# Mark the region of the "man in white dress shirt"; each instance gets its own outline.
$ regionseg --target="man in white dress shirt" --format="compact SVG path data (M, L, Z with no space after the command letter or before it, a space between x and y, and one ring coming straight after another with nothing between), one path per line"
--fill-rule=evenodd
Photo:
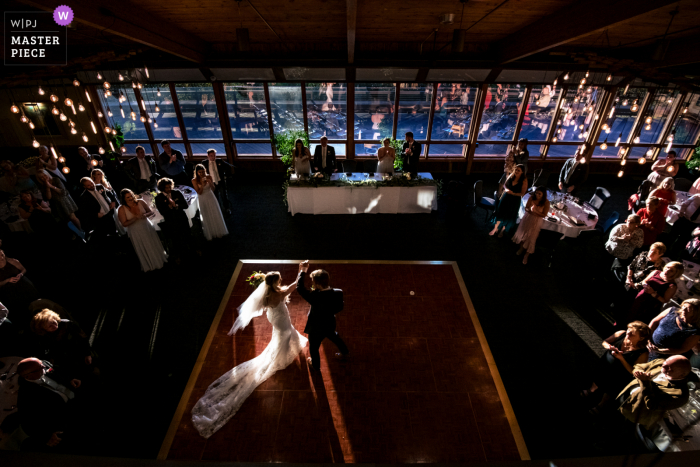
M232 170L233 166L220 158L216 158L216 149L209 149L207 152L207 159L203 164L207 170L208 174L211 176L215 186L214 192L222 210L227 215L231 215L230 202L228 197L227 182L232 174Z
M160 178L156 170L155 160L150 155L146 156L145 149L141 146L137 146L135 150L136 157L129 159L126 164L127 174L133 183L136 193L141 193L147 190L155 191L156 187L156 180Z
M330 175L337 171L335 151L333 147L328 145L328 140L326 136L322 136L320 140L321 144L315 148L314 155L314 170L317 172L322 172L328 175Z

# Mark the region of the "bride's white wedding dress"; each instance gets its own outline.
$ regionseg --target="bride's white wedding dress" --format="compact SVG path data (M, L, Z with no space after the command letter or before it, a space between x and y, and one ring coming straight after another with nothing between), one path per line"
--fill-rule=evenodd
M255 358L237 366L222 376L209 386L204 395L196 404L192 411L192 422L202 437L209 438L232 418L253 391L276 372L291 364L306 344L308 340L292 326L288 310L283 299L278 305L272 308L267 307L267 317L273 328L272 339L263 352ZM260 292L264 293L265 285L264 282L239 309L239 316L229 334L233 334L237 330L246 326L253 317L261 315L264 308L260 304L261 296Z

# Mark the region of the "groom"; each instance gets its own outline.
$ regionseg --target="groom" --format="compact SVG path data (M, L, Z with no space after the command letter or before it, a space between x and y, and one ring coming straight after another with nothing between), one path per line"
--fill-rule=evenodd
M344 309L343 290L330 288L329 283L329 275L327 271L319 269L312 272L311 276L314 286L314 290L310 291L305 288L304 281L309 265L308 260L300 263L297 281L297 290L301 297L311 304L306 326L304 332L309 336L309 350L310 356L307 360L313 369L320 370L320 358L319 349L323 340L327 338L338 347L341 353L335 353L337 357L346 356L349 352L347 346L335 331L336 327L335 315Z

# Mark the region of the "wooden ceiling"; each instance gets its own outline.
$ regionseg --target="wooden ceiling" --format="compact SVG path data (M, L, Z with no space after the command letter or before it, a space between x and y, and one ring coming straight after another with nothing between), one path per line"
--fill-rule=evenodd
M577 69L591 67L601 71L690 85L696 84L695 71L700 60L700 1L691 0L467 0L464 4L457 0L241 0L124 0L117 2L102 0L72 0L70 4L77 16L69 31L70 66L61 71L75 74L75 69L120 68L147 65L155 68L191 67L204 68L273 66L411 66L421 68L486 68ZM10 0L5 2L5 10L52 9L58 4L56 0ZM453 53L451 43L454 29L465 29L465 44L463 53ZM246 53L238 51L236 28L249 29L250 49ZM440 16L446 13L454 14L453 24L441 24ZM17 70L24 77L41 75L38 70Z

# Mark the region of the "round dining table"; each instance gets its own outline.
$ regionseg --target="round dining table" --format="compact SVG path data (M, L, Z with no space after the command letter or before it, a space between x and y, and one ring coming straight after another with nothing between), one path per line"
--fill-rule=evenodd
M594 229L598 221L598 215L595 209L587 203L577 204L572 197L568 196L564 197L558 193L550 192L548 194L548 198L550 202L550 211L542 224L542 229L560 232L563 236L577 238L581 231ZM523 197L518 216L521 220L525 213L525 207L529 198L532 193L526 193Z
M680 209L682 204L686 201L692 196L690 193L681 191L675 191L676 195L676 203L673 205L669 205L666 216L666 222L671 225L673 225L680 215Z

